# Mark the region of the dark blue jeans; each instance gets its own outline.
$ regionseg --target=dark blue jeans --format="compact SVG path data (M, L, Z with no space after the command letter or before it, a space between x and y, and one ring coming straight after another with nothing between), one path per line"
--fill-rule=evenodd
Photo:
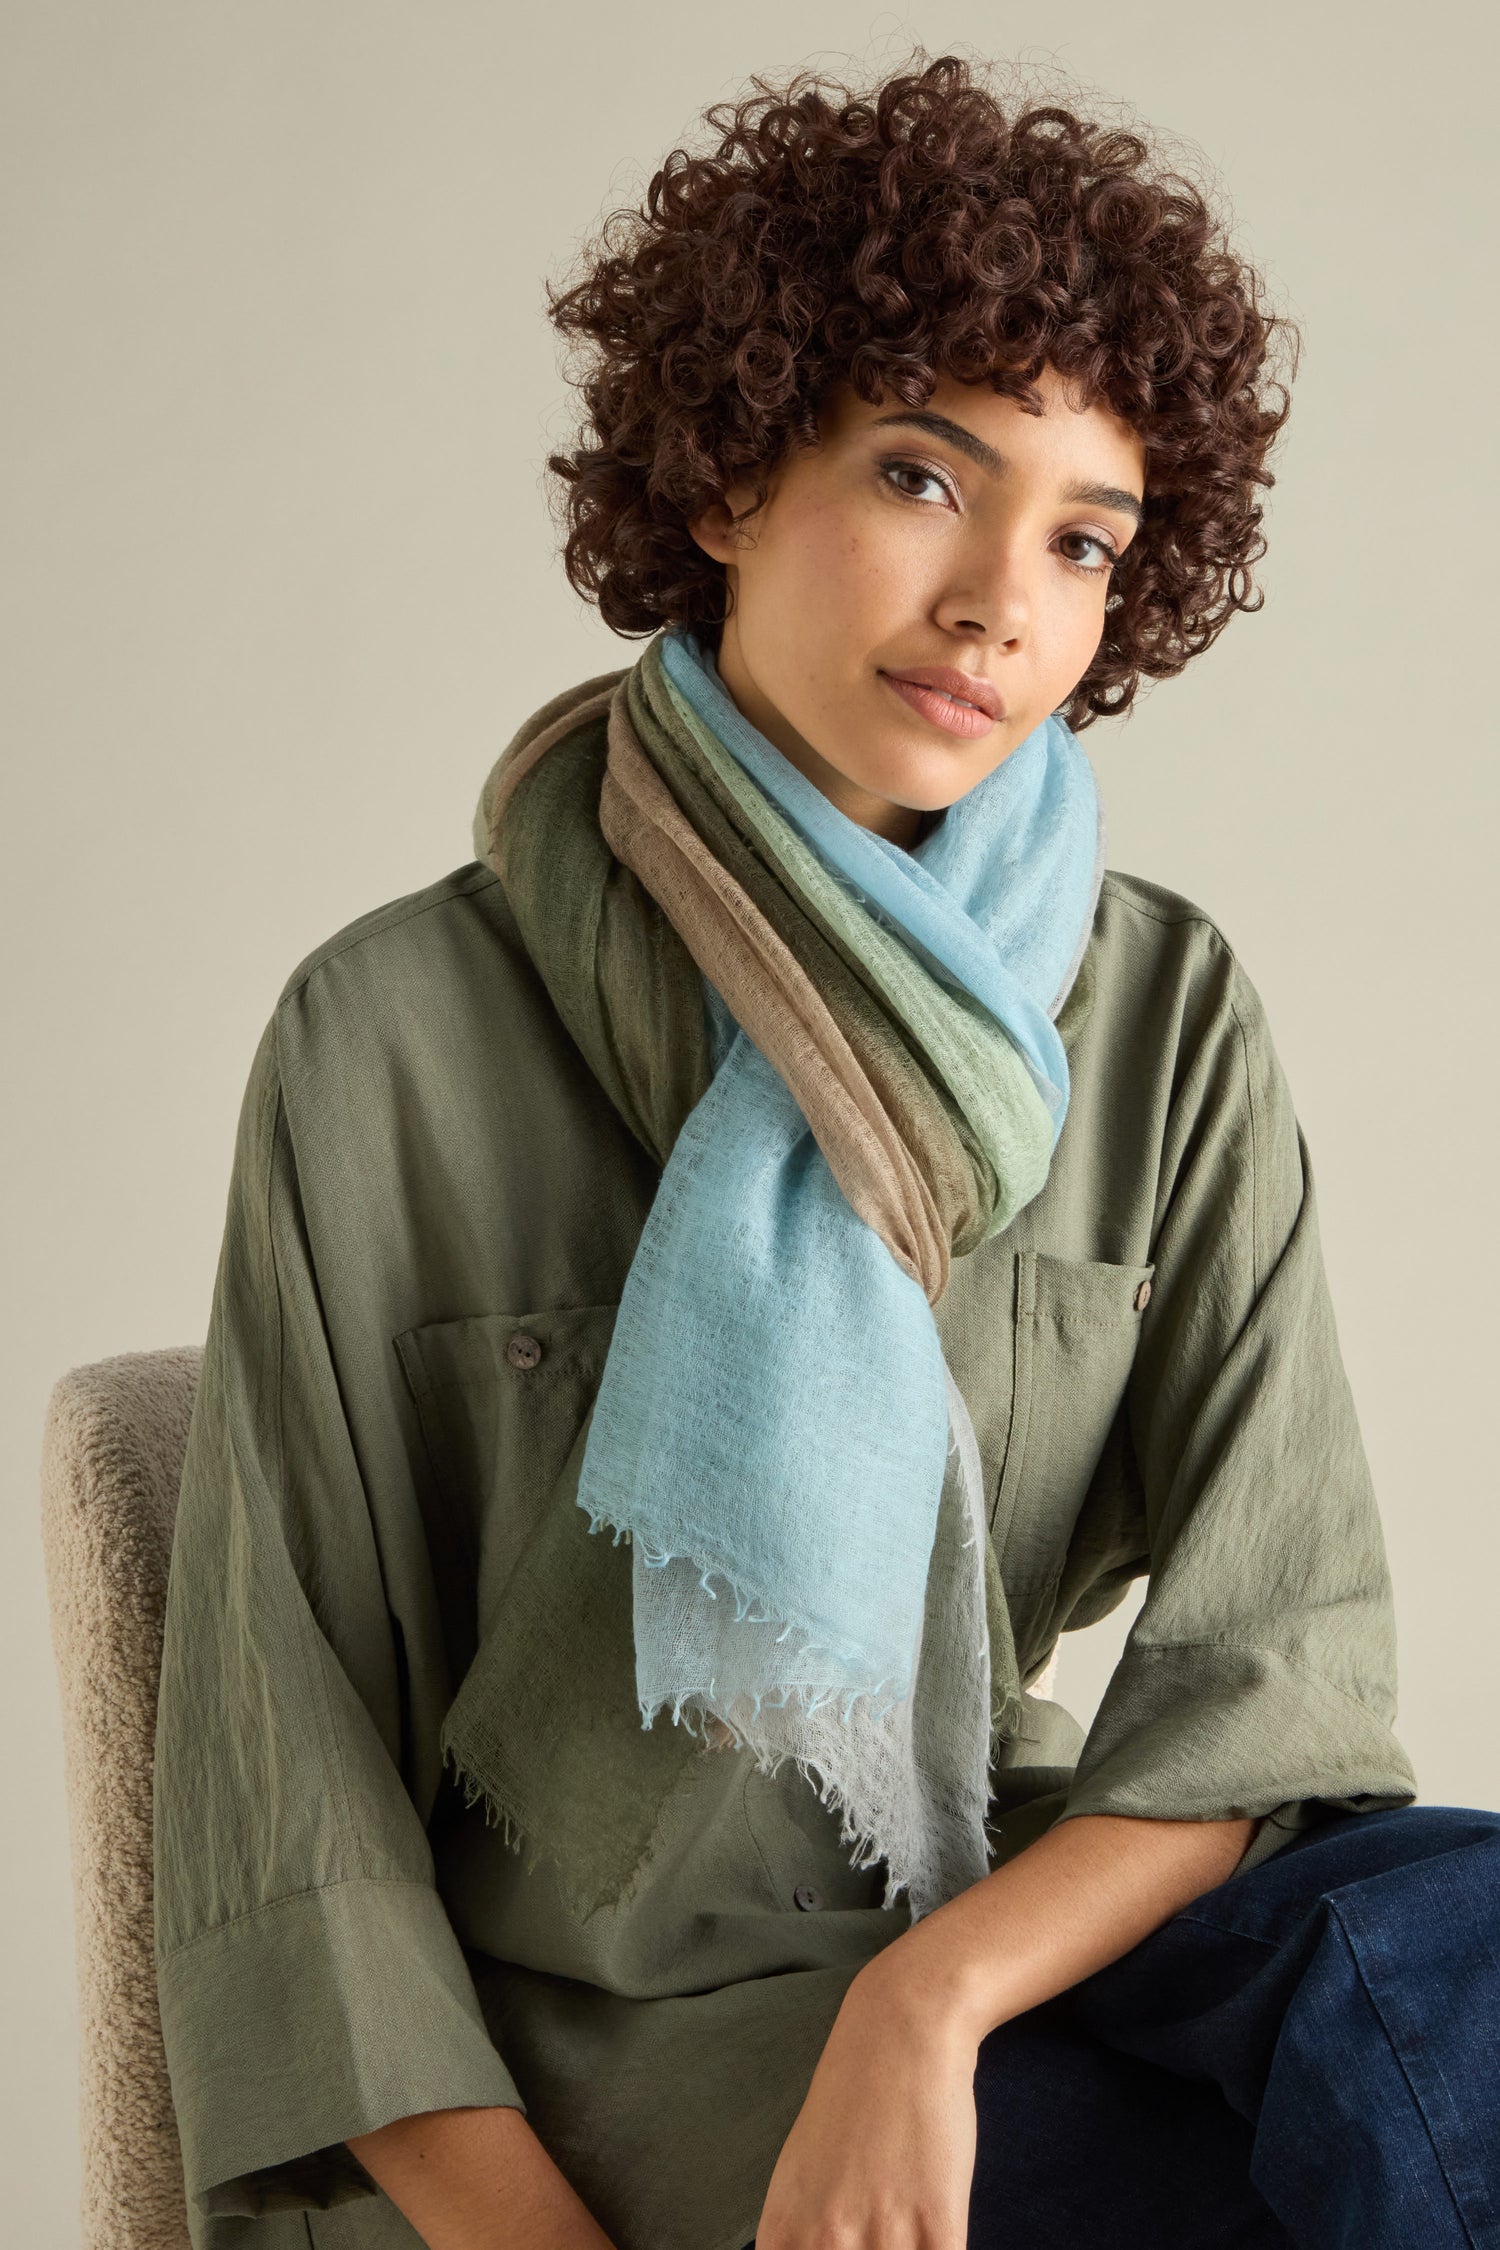
M1421 1805L1333 1818L1297 1836L1269 1860L1202 1896L1116 1962L993 2032L981 2044L975 2078L977 2137L968 2250L1418 2250L1500 2250L1500 1811Z
M1500 1812L1419 1805L1334 1818L1297 1836L1270 1859L1202 1896L1116 1962L985 2038L976 2068L977 2156L970 2212L969 2250L1049 2250L1108 2243L1112 2250L1417 2250L1500 2250Z

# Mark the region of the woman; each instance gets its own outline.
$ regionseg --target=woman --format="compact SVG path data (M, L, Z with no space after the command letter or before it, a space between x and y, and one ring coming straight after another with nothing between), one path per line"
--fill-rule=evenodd
M1098 792L1078 735L1206 647L1251 595L1268 450L1288 411L1266 380L1281 332L1191 184L1153 169L1143 140L1046 107L1013 115L946 57L854 98L801 78L720 113L708 154L675 152L553 317L588 346L583 440L551 464L569 488L568 574L620 633L651 636L634 665L564 689L522 726L484 785L472 863L339 931L289 977L251 1068L173 1555L156 1766L158 1983L195 2243L538 2250L960 2250L963 2243L1402 2244L1498 2241L1494 1912L1500 1815L1422 1807L1399 1743L1387 1561L1321 1263L1310 1159L1255 990L1210 916L1156 883L1105 869ZM1147 1599L1088 1737L1041 1688L1060 1631L1098 1619L1144 1574Z

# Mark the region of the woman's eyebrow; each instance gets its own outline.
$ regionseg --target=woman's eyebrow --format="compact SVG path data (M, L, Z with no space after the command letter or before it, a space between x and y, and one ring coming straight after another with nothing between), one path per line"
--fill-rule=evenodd
M880 416L872 426L905 425L921 428L947 441L993 476L1008 466L1004 455L962 425L941 414L916 408ZM1140 523L1144 516L1142 499L1124 489L1104 484L1081 482L1066 487L1061 495L1062 499L1118 508Z

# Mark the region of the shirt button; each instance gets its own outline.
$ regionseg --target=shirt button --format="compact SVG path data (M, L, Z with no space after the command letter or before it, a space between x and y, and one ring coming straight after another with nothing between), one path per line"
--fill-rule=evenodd
M815 1886L803 1884L796 1887L793 1893L794 1902L798 1909L805 1911L813 1911L822 1909L824 1902L822 1894Z
M1152 1285L1150 1279L1144 1279L1140 1284L1134 1296L1134 1304L1136 1311L1144 1310L1152 1294Z
M542 1345L533 1335L519 1332L512 1335L506 1344L506 1356L512 1366L528 1371L537 1365L542 1355Z

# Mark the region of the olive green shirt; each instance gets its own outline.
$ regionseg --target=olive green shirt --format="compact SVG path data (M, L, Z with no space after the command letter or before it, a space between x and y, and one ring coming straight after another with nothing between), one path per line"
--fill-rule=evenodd
M905 1905L883 1909L884 1869L853 1871L832 1814L792 1763L768 1778L739 1752L698 1756L637 1890L578 1923L539 1856L513 1850L442 1762L438 1733L508 1573L577 1446L657 1173L574 1049L521 945L496 876L473 862L340 930L290 976L256 1052L241 1113L203 1370L189 1435L168 1596L155 1773L157 1983L199 2250L383 2250L419 2239L343 2144L399 2116L455 2105L518 2105L619 2250L742 2250L850 1977L910 1923ZM1395 1633L1385 1549L1321 1260L1310 1158L1256 992L1216 924L1190 901L1143 879L1107 872L1082 967L1057 1024L1069 1052L1072 1098L1046 1187L1004 1233L957 1262L935 1318L978 1436L989 1498L991 1591L1007 1604L1023 1679L1034 1682L1063 1630L1094 1623L1143 1575L1148 1593L1088 1735L1061 1706L1028 1694L990 1806L996 1866L1061 1817L1265 1818L1240 1866L1257 1864L1311 1817L1411 1801L1415 1777L1395 1737Z

